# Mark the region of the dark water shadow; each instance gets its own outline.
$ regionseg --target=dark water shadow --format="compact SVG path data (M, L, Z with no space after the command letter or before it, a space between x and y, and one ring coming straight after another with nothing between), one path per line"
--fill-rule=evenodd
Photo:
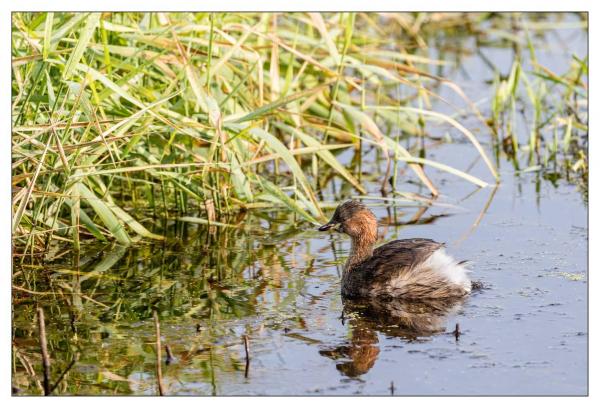
M344 375L350 377L357 377L366 373L373 367L380 353L378 333L408 342L417 341L446 331L446 322L448 315L458 312L465 299L443 300L423 300L419 301L398 299L367 299L355 300L345 299L343 307L342 324L348 324L351 331L350 339L342 344L330 348L319 350L320 354L337 362L335 367Z

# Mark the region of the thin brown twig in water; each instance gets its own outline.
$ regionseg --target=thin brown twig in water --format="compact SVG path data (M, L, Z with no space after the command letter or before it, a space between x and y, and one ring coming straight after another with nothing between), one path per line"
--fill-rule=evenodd
M458 341L461 334L459 323L456 323L455 329L452 334L455 336L455 340Z
M166 361L166 365L168 365L175 360L175 358L172 353L170 346L167 344L165 345L165 349L167 356Z
M51 391L50 382L50 360L47 348L47 344L45 326L45 322L43 309L40 307L37 309L38 315L39 340L42 354L43 372L44 382L43 381L44 391L44 395L50 395Z
M58 386L62 380L65 376L75 364L80 356L76 354L70 363L60 376L52 388L51 387L50 393L52 393Z
M386 172L383 178L383 179L380 190L382 196L386 197L388 192L387 187L389 182L389 178L391 169L391 159L388 154L387 157L387 161Z
M157 378L159 394L161 396L165 395L164 388L162 382L161 356L161 350L160 329L160 325L157 312L156 313L156 309L153 313L155 325L156 337L156 343L157 365L156 369L157 373Z
M247 335L243 335L246 362L245 369L245 378L248 378L249 370L250 359L249 352L249 340Z

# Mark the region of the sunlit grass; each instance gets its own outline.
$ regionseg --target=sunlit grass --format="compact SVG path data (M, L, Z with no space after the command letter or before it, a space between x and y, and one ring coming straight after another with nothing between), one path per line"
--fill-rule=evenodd
M541 171L545 178L553 182L560 178L579 185L586 198L587 194L588 172L588 158L587 154L588 142L588 57L580 58L572 53L570 66L563 72L554 72L538 62L530 30L541 25L520 18L518 21L526 35L525 40L515 44L516 55L508 76L502 78L498 71L494 83L494 96L492 100L492 118L493 128L498 138L496 147L507 155L519 172ZM582 28L586 27L587 22L582 18L580 24Z
M407 166L432 195L440 193L426 174L428 164L482 186L496 181L497 173L475 137L451 117L422 109L435 94L427 85L441 81L426 73L429 65L446 64L427 57L418 32L410 32L411 52L402 45L390 47L376 21L385 21L391 31L402 33L415 17L353 13L321 14L90 13L14 13L13 18L13 104L13 232L17 243L31 250L47 247L51 239L62 239L78 247L81 238L112 239L127 245L137 236L161 239L130 215L132 209L150 209L156 216L172 218L199 210L208 224L229 213L258 206L282 206L313 224L323 221L320 174L326 169L349 184L358 195L368 193L359 175L338 161L336 150L352 148L361 151L363 140L373 143L394 165L394 181L399 166ZM489 167L491 178L483 181L451 167L413 154L383 130L393 126L409 133L422 127L427 115L449 121L468 136ZM366 105L377 101L376 120ZM401 102L389 97L399 90L403 96ZM401 109L396 114L385 114L386 109ZM382 175L381 186L385 190L388 184Z

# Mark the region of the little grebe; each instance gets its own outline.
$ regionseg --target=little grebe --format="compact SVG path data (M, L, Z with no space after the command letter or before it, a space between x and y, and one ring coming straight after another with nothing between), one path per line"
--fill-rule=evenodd
M350 236L352 240L350 255L344 267L341 283L343 297L401 297L409 299L427 299L461 297L471 292L471 283L464 262L458 262L444 252L444 244L422 238L396 240L373 249L374 244L377 240L377 221L375 216L368 208L358 201L350 200L338 206L331 220L326 224L320 227L318 231L336 230Z

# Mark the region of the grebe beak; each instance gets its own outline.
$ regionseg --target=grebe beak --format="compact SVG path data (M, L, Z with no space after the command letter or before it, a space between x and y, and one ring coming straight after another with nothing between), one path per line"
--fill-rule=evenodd
M338 223L328 222L328 223L323 225L318 228L319 231L327 231L333 228L334 229L339 225Z

